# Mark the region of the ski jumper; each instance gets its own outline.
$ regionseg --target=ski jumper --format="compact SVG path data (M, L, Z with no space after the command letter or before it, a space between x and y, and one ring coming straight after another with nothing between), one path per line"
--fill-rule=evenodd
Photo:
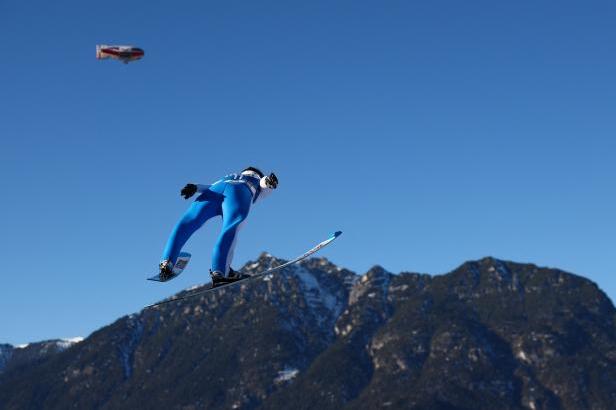
M222 216L223 225L217 241L212 252L211 272L220 271L224 276L228 275L237 239L237 235L248 215L253 202L254 203L268 194L273 190L266 187L265 178L252 171L245 171L240 174L230 174L211 185L197 185L197 190L200 194L194 201L174 228L168 240L162 256L162 260L170 260L174 266L181 250L190 237L208 220L217 216Z

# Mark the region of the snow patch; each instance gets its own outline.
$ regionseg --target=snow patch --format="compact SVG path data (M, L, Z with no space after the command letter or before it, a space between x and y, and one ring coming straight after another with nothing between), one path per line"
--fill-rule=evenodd
M359 280L360 282L361 277L357 275L350 275L346 277L345 277L343 281L344 284L346 285L347 289L351 289Z
M523 350L520 350L516 355L517 358L524 362L529 363L532 361L528 358Z
M342 301L325 286L321 284L310 270L300 265L296 265L293 270L294 275L299 281L299 287L304 299L321 328L330 327L343 310Z
M137 319L135 315L130 315L127 320L126 327L127 325L127 334L123 335L126 339L118 347L118 351L124 372L125 380L131 377L133 369L133 364L134 354L143 334L143 325L141 321Z
M79 342L83 341L85 339L82 337L75 337L71 338L67 338L56 341L56 345L59 349L64 350Z
M498 261L496 264L496 269L501 276L501 277L506 278L511 276L511 274L504 264L502 262Z
M303 285L305 298L311 307L317 307L321 305L328 309L329 311L333 312L339 309L339 304L335 296L322 287L314 276L309 271L299 265L295 270L295 274L299 278Z
M353 328L352 324L348 323L345 327L341 328L337 327L339 326L337 325L334 326L334 331L337 336L341 336L344 337L348 335L353 329ZM347 312L348 311L345 311L345 315Z
M285 368L285 370L279 371L277 376L274 380L275 383L281 383L289 381L296 377L299 372L299 370L294 368Z

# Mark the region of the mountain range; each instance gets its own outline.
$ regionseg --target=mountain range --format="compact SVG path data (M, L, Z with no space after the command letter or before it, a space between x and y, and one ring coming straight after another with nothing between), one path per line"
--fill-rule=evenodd
M377 409L613 409L616 402L616 311L610 299L590 280L560 270L487 258L466 262L450 273L435 276L408 272L393 274L377 265L361 276L321 258L309 259L265 277L123 317L91 334L84 340L39 342L23 347L0 345L0 409ZM252 274L285 262L267 253L243 266L244 273ZM178 293L199 291L199 287Z

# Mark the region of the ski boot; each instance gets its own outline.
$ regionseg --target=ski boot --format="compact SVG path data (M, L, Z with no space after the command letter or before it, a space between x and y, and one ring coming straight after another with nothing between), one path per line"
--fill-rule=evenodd
M240 272L235 271L229 267L229 274L226 278L220 271L210 271L210 275L212 279L212 288L232 283L241 280L248 278L250 276L244 274Z
M237 281L249 278L252 275L248 275L241 272L235 271L233 269L229 268L229 273L228 278L231 279L233 280L231 281Z
M173 277L173 265L170 260L163 260L159 265L159 276L161 281L165 281L168 280Z

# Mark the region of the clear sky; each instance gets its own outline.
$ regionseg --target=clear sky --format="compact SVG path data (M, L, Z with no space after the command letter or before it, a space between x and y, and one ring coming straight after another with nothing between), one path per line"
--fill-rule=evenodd
M0 342L20 343L58 337L86 336L99 327L188 286L207 281L211 248L221 223L207 224L187 246L194 259L182 277L163 285L144 281L155 272L168 233L187 205L178 192L186 182L207 183L252 164L279 175L280 190L255 207L241 236L233 266L237 268L263 251L291 259L339 228L345 234L321 254L361 274L376 263L393 272L445 273L465 261L486 256L561 268L591 278L615 301L616 163L616 4L612 1L232 1L44 1L0 0L0 259L4 265L0 290ZM128 65L95 59L95 44L134 44L145 49L145 59Z

